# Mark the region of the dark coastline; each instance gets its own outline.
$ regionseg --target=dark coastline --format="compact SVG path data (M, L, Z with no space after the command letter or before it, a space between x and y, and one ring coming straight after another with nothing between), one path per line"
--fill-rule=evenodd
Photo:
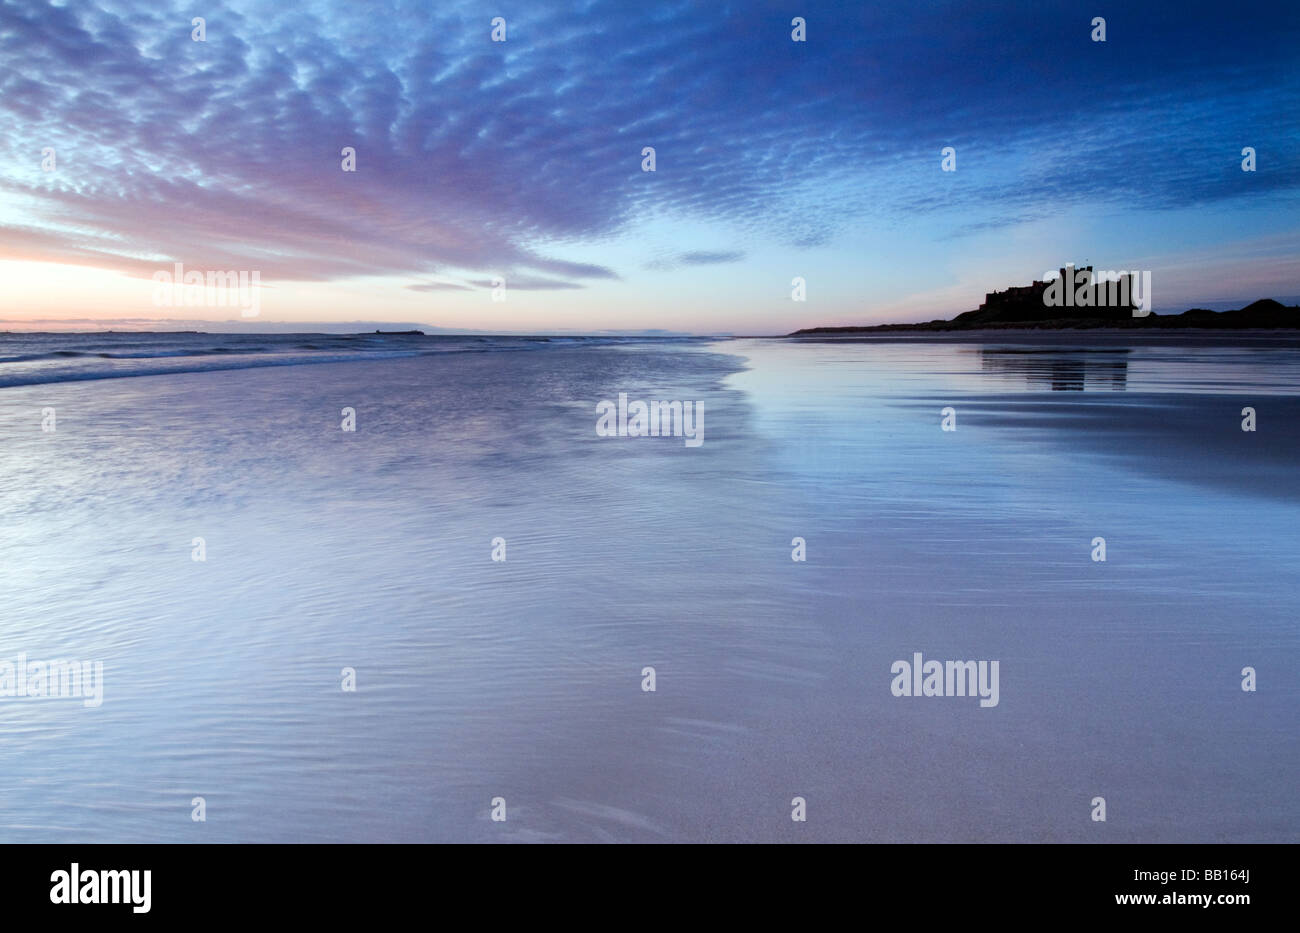
M909 338L932 336L939 337L980 335L973 339L1003 339L1006 334L1031 334L1036 342L1042 335L1057 334L1076 342L1080 336L1108 335L1130 339L1135 336L1156 336L1161 342L1169 336L1195 335L1221 345L1223 335L1257 335L1274 344L1288 346L1293 343L1275 343L1279 338L1300 337L1300 306L1287 306L1271 299L1260 299L1242 308L1217 312L1206 309L1193 309L1174 315L1149 314L1129 317L1112 313L1104 317L1081 314L1061 316L1059 308L1045 306L1034 300L1007 300L959 315L953 319L910 324L819 327L801 329L787 335L792 338L852 338L898 336Z
M1162 346L1213 347L1236 346L1247 348L1300 348L1300 331L1292 329L1260 330L1188 329L1151 331L1111 328L1083 329L989 328L940 331L914 330L899 328L883 331L850 329L843 332L818 329L797 332L775 338L795 342L820 343L895 343L910 342L939 343L999 343L1024 345L1079 346Z

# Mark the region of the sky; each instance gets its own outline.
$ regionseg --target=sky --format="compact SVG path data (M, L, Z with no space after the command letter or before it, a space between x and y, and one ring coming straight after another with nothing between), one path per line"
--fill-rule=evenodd
M1150 270L1156 312L1300 296L1300 4L1097 1L1070 3L617 2L225 3L212 1L0 2L0 330L193 327L229 320L255 328L327 322L404 322L433 331L783 333L805 326L924 321L973 309L988 291L1031 281L1070 261L1113 270ZM186 271L246 272L257 296L167 293L153 279L179 262ZM1255 149L1255 171L1242 171L1244 147ZM493 41L493 17L505 19L505 41ZM654 147L655 171L643 171L643 148ZM1094 17L1105 18L1105 42L1094 41ZM943 171L943 148L955 150L955 171ZM803 18L806 41L793 41L794 17ZM344 171L344 147L355 150L355 171Z

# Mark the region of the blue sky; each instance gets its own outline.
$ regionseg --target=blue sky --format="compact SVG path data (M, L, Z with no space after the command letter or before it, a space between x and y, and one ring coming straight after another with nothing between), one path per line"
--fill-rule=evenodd
M228 320L228 309L157 307L150 278L158 269L257 270L263 285L259 322L395 321L482 331L620 330L773 333L810 325L926 320L974 308L987 290L1027 282L1068 261L1151 271L1156 311L1300 294L1300 13L1295 3L998 3L995 10L954 3L348 3L0 3L0 268L10 285L0 316L8 328L62 321ZM342 147L356 148L357 172L340 170ZM942 147L955 148L957 171L941 172ZM643 146L656 148L656 172L641 171ZM506 18L506 42L490 40L494 16ZM1091 41L1093 17L1106 18L1106 42ZM807 42L791 41L793 17L806 20ZM1255 148L1258 170L1243 173L1241 150ZM206 42L192 41L192 17L206 19ZM791 301L793 277L806 280L807 301ZM492 301L493 278L505 279L506 301ZM43 171L44 149L56 150L55 171Z

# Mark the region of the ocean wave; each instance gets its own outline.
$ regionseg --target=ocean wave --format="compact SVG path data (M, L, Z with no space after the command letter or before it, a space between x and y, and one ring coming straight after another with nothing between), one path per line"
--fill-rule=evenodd
M376 353L363 357L353 354L323 354L299 357L280 355L266 355L249 359L202 359L197 356L189 356L189 362L111 369L89 368L66 370L46 368L12 372L0 368L0 388L163 375L179 374L344 362L377 358ZM416 351L394 351L379 358L406 358L423 355Z
M702 338L648 338L624 336L523 336L367 334L318 334L256 335L158 334L142 338L140 334L33 334L0 338L0 348L18 352L0 358L0 388L253 368L405 358L452 353L523 352L553 349L658 343L697 342Z

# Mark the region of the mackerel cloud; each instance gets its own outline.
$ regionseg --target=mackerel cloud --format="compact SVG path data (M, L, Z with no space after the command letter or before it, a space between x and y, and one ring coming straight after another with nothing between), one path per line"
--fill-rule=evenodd
M70 3L4 2L0 2L0 115L7 125L0 171L0 257L75 262L145 276L175 260L210 268L258 268L267 279L322 281L361 275L408 276L414 290L490 286L490 276L508 271L522 288L563 290L622 274L602 257L601 243L658 217L716 223L735 239L766 238L801 249L832 242L851 218L894 224L926 211L957 216L956 232L1013 224L1081 199L1160 209L1242 196L1231 155L1248 140L1271 160L1250 197L1294 196L1297 183L1297 18L1293 4L1265 5L1224 22L1195 4L1166 3L1138 12L1108 10L1110 40L1100 49L1087 41L1088 10L1038 2L952 19L950 6L876 10L859 3L655 3L403 5L399 11L368 4ZM720 263L742 257L750 244L728 240L659 265ZM960 152L962 186L935 184L940 149L949 144ZM792 14L809 22L808 43L788 41ZM490 20L506 16L508 41L490 42ZM657 172L640 172L641 148L657 148ZM343 146L357 149L357 173L339 170ZM44 147L57 150L58 172L39 171ZM193 16L206 19L207 42L190 41Z

